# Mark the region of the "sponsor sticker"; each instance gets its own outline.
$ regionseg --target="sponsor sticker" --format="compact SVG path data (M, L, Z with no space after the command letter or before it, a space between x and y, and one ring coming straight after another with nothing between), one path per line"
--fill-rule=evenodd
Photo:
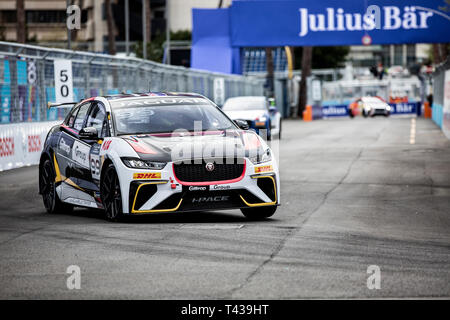
M89 158L90 147L81 143L77 141L75 141L72 150L72 159L76 162L85 167L88 168L90 167Z
M66 155L68 155L70 154L71 148L67 142L62 136L59 141L59 147L60 151L62 151L66 153Z
M133 175L133 179L139 180L148 179L161 179L161 173L159 172L151 172L149 173L134 173Z
M219 190L227 190L231 189L231 186L229 185L210 185L210 191Z
M204 197L194 198L192 199L192 203L200 203L217 202L229 201L229 196L210 196L208 197Z
M206 186L189 186L189 191L204 191L206 190Z
M108 140L104 142L102 146L102 150L108 150L112 141L113 140Z
M256 173L260 173L273 171L273 169L272 165L267 165L265 166L256 167L254 168L255 172Z

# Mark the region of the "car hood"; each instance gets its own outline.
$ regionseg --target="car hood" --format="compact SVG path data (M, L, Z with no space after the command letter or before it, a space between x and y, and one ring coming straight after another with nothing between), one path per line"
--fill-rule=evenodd
M223 111L233 120L240 119L244 120L248 120L252 121L263 116L267 116L267 112L264 110L244 110L240 111L238 110L236 111Z
M262 144L258 136L252 132L239 130L233 130L229 131L218 131L175 133L169 133L121 136L122 138L130 144L142 160L148 160L166 162L174 161L175 162L188 159L207 158L232 158L248 156L249 150L258 149L258 153L263 151ZM250 140L247 135L252 135Z

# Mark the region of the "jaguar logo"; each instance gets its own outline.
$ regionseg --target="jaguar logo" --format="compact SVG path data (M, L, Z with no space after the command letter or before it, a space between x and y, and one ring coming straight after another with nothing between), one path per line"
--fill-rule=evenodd
M215 168L214 163L210 162L208 162L205 167L207 171L212 172Z

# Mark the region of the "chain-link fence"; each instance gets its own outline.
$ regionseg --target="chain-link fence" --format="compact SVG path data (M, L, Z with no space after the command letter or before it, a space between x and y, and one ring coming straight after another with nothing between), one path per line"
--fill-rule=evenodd
M223 74L190 69L176 66L171 66L131 57L119 57L107 55L41 47L4 42L0 42L0 123L5 123L54 120L63 118L66 111L62 109L56 109L48 110L46 106L48 101L55 102L54 59L67 59L72 61L73 83L73 93L75 101L94 96L107 95L128 92L168 91L191 92L202 94L221 105L228 97L248 95L263 95L264 80L256 77ZM214 84L216 78L223 78L223 85Z

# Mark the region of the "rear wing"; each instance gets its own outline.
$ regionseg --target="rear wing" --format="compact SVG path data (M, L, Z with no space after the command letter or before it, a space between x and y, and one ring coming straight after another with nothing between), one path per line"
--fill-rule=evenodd
M74 102L56 103L48 102L47 105L48 109L53 108L68 108L72 106L73 106L79 102Z

